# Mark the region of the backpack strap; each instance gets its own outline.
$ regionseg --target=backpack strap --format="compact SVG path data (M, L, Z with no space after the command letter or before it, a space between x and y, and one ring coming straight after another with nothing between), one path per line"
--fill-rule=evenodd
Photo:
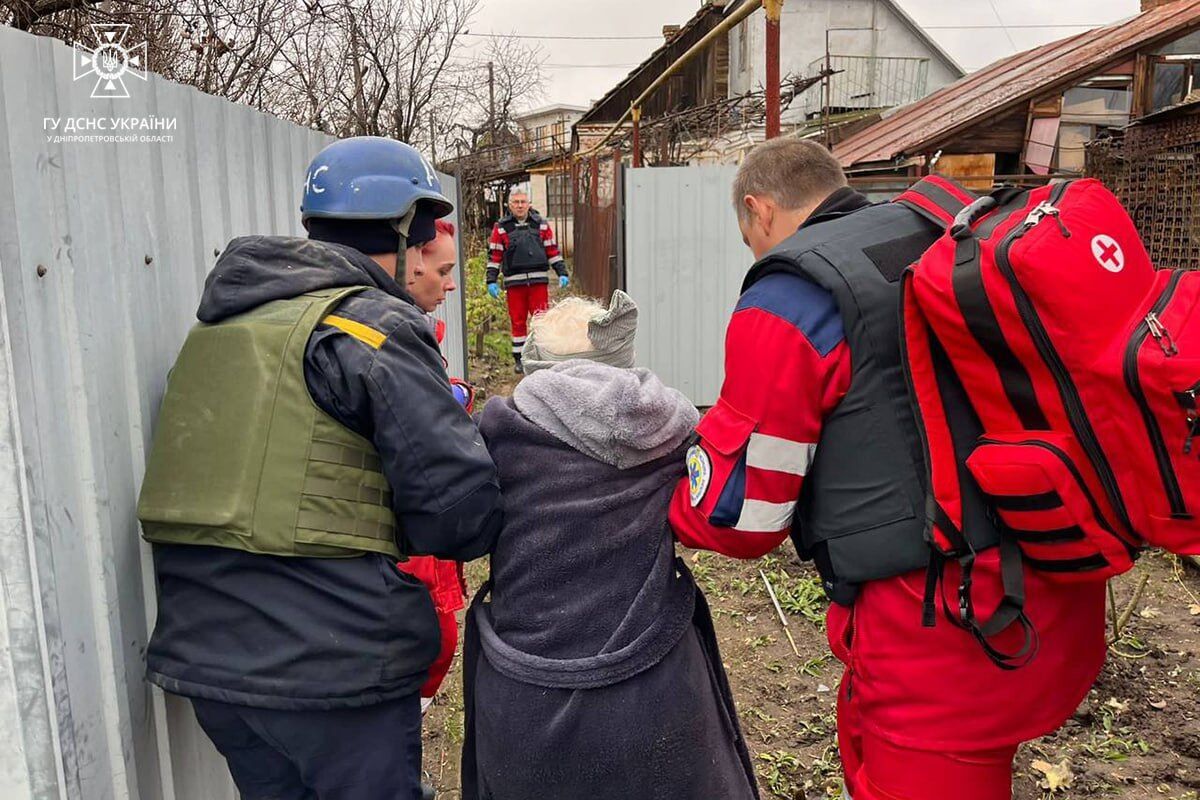
M901 335L902 357L915 419L920 433L926 460L928 497L926 538L934 549L944 556L955 557L972 551L962 532L963 512L959 471L950 426L937 376L938 362L948 367L946 357L936 340L915 295L913 284L915 266L910 266L902 276L902 296Z
M1030 663L1036 656L1040 647L1040 640L1036 629L1025 612L1024 568L1021 552L1014 537L1003 535L998 546L1000 557L1000 572L1003 596L992 616L982 623L976 616L972 598L972 573L974 562L973 554L960 559L961 577L958 593L959 606L957 620L953 614L946 614L952 622L971 633L994 664L1001 669L1008 671L1017 669ZM989 641L1014 624L1020 625L1023 637L1022 645L1014 652L1004 652Z
M901 342L904 368L913 409L925 452L927 473L926 539L931 546L922 616L923 627L936 625L936 600L940 598L946 619L971 633L994 664L1007 671L1026 665L1036 656L1039 645L1037 632L1024 611L1025 598L1023 565L1020 551L1013 537L1002 535L1000 545L1003 600L989 619L981 623L976 616L972 596L972 574L976 554L964 530L963 496L960 467L938 377L953 369L918 303L913 286L914 267L909 267L902 276ZM957 611L950 609L941 586L946 562L953 557L961 566ZM1023 631L1023 643L1014 653L1003 652L989 641L1015 623Z
M956 216L966 207L976 200L976 196L953 180L940 175L932 175L924 178L897 197L892 201L907 207L941 229L946 229L953 223Z

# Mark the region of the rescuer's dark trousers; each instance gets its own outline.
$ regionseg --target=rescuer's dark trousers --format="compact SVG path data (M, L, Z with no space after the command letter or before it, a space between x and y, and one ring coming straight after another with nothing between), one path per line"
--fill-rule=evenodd
M366 707L325 710L278 710L248 707L195 698L191 698L199 723L226 761L243 800L420 800L421 740L421 714L418 694L413 696Z

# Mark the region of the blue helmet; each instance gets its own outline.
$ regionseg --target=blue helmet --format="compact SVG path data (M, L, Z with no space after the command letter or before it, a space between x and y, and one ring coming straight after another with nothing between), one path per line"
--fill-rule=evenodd
M435 217L442 217L452 212L454 204L442 194L439 178L433 167L414 147L396 140L382 137L362 136L336 141L322 149L310 164L306 173L301 208L303 222L314 217L355 220L396 219L404 217L417 201L425 200L434 211Z

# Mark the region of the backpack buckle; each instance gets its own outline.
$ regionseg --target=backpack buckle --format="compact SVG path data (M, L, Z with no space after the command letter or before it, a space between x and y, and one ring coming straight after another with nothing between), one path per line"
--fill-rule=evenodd
M971 591L973 583L972 575L974 558L972 553L959 560L962 572L958 589L959 609L960 621L965 625L970 625L974 619L973 606L971 598Z

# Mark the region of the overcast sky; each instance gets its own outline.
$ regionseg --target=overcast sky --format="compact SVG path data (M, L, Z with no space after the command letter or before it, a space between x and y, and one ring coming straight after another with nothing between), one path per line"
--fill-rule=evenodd
M682 24L699 8L699 0L556 0L532 4L525 0L483 0L471 33L516 33L527 35L652 36L654 40L599 41L535 39L542 49L547 63L542 79L547 89L543 103L563 102L586 106L604 94L659 44L663 24ZM1032 28L1022 26L1055 24L1092 26L1106 24L1137 14L1140 0L906 0L899 0L901 6L967 70L976 69L1014 52L1081 31L1082 27ZM941 29L950 25L993 26L987 29ZM484 39L467 36L470 46L477 46Z

